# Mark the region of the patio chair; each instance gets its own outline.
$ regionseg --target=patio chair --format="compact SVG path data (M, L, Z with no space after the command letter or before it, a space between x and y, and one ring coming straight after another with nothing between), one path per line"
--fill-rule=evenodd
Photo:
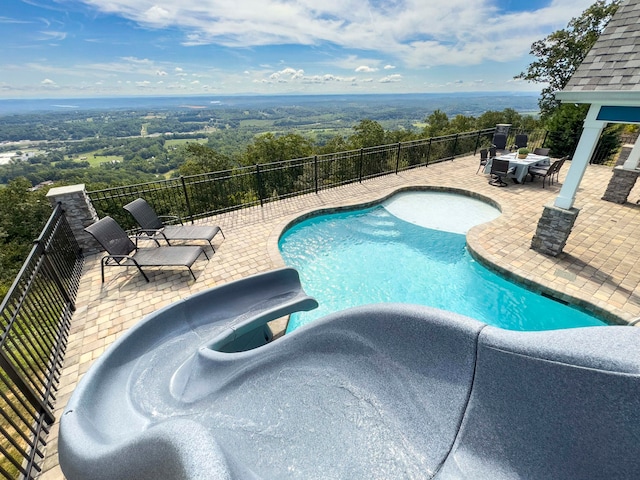
M505 187L508 185L501 179L513 170L509 166L509 161L496 158L492 160L491 166L490 173L492 177L488 184L500 187Z
M554 177L555 177L555 181L559 181L559 173L563 165L568 158L568 156L565 156L560 159L557 167L553 173L553 177ZM551 180L553 181L553 178Z
M516 150L519 148L527 147L528 141L528 135L526 134L516 134L515 137L514 145Z
M494 147L499 150L504 150L506 149L507 137L505 134L501 134L498 133L494 134L492 142Z
M135 266L149 283L149 279L141 267L183 266L188 268L195 281L195 276L191 267L203 252L208 261L208 256L200 246L161 246L149 248L138 248L131 239L115 220L107 216L84 229L100 243L107 253L101 260L102 284L105 280L104 271L104 266Z
M170 241L177 240L188 242L203 240L207 240L215 254L215 249L212 243L212 239L220 232L225 239L224 234L219 226L195 225L183 225L180 218L176 216L158 216L152 207L143 198L139 198L122 207L130 213L141 227L141 233L145 234L158 243L158 239L163 239L169 245L171 245ZM169 218L179 220L181 225L165 225L161 218Z
M528 173L533 181L535 177L541 177L543 180L543 188L545 188L545 184L548 178L550 184L553 184L553 177L564 161L563 159L553 161L550 166L533 166L528 169Z
M489 150L485 148L479 151L480 155L480 160L478 168L476 174L484 167L485 167L488 162L488 160Z
M550 148L541 148L539 147L534 149L533 153L536 155L544 156L548 156L550 151Z

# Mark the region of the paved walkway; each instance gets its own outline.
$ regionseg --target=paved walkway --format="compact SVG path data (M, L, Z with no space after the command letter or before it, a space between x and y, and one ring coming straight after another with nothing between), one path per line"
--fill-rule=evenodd
M569 165L568 161L560 175L560 182L543 189L541 181L499 188L488 185L487 177L476 173L478 157L465 157L451 161L290 199L225 214L208 220L221 226L226 236L224 241L220 235L215 238L216 252L208 263L204 258L193 266L198 281L193 280L187 270L147 271L152 282L148 283L133 269L107 268L105 285L100 280L100 255L87 258L81 283L59 389L55 415L59 417L80 377L116 338L147 314L176 300L211 287L260 272L284 266L277 249L279 235L289 222L308 212L378 200L401 188L420 186L465 190L493 199L501 207L503 214L491 223L474 227L467 236L468 246L486 261L497 266L508 274L537 288L552 291L556 297L572 303L592 305L613 319L631 321L640 316L640 262L636 242L640 237L640 206L631 203L619 205L601 200L611 174L611 167L589 166L574 204L581 211L563 253L555 258L544 256L529 248L544 205L554 202ZM42 480L64 479L58 464L57 449L58 422L49 437ZM640 200L640 186L631 193L630 201Z

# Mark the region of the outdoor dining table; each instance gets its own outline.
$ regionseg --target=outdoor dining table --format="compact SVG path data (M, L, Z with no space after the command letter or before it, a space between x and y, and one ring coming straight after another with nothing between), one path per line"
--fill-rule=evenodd
M537 166L546 166L550 164L550 157L546 156L529 153L526 158L522 159L518 158L517 152L497 156L496 158L509 161L509 166L510 172L508 175L509 178L513 178L517 183L523 183L528 173L529 167L536 165ZM491 168L491 159L484 168L484 174L490 174Z

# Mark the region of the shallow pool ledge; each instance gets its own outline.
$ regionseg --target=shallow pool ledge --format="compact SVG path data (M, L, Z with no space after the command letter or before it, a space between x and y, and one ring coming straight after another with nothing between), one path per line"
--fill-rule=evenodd
M279 339L250 350L221 352L210 343L234 322L243 325L264 306L275 312L279 301L311 307L289 271L283 296L272 295L273 277L263 274L203 292L148 315L112 345L83 377L60 419L59 462L68 480L137 478L141 479L432 478L436 479L591 478L634 478L640 470L638 435L640 428L640 329L629 327L591 327L539 332L514 332L491 327L473 319L426 307L402 304L377 304L334 313ZM223 300L234 291L237 298L231 309Z

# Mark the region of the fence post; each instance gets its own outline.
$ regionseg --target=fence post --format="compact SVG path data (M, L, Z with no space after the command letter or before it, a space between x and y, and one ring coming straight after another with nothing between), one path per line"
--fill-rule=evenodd
M426 161L425 166L427 166L429 165L429 161L430 153L432 142L432 137L430 137L429 140L427 150Z
M316 195L318 192L318 158L316 154L314 157L314 170L315 190Z
M455 154L457 146L458 139L459 135L457 133L454 140L452 151L451 154L451 159L452 161L455 157Z
M363 153L364 149L362 148L360 149L359 164L359 171L358 176L360 184L362 181L363 161Z
M474 149L474 155L478 154L477 153L478 148L480 143L480 135L481 133L479 129L477 136L476 141L476 143Z
M192 225L194 222L192 210L191 208L185 181L183 176L179 176L182 184L184 197L185 197L185 201L189 217L191 220Z
M397 176L399 169L399 165L401 149L401 142L399 142L397 148L397 153L396 164L395 173Z
M259 164L255 164L256 170L256 180L257 190L260 202L261 207L263 207L262 183L261 181L260 168Z

